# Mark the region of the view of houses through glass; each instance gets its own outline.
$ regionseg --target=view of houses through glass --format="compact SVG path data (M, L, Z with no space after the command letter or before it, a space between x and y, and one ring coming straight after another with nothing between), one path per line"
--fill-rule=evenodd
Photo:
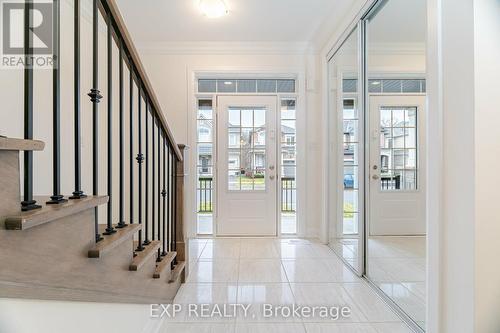
M263 108L254 109L240 108L228 108L228 161L228 191L261 191L266 189L266 179L265 175L266 167L266 110Z
M213 212L214 190L214 167L213 163L214 139L214 117L213 104L211 99L200 99L198 102L197 127L197 175L198 179L197 186L197 234L213 234Z
M344 191L343 212L343 234L358 234L358 228L359 207L358 203L359 189L358 183L359 153L359 138L358 134L359 122L359 116L355 97L351 98L344 98L343 103L343 139L344 157L343 161L344 165L343 182Z
M296 205L297 201L296 180L296 172L297 168L296 161L297 144L296 139L296 99L282 99L280 111L281 129L281 230L282 234L294 234L297 232L296 225Z

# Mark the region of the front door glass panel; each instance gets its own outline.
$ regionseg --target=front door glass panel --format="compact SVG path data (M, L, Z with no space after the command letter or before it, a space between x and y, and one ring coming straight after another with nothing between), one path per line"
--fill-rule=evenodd
M408 191L417 190L417 130L417 107L384 107L380 107L380 128L379 132L380 140L380 177L381 191Z
M266 190L266 179L265 175L266 161L266 108L251 108L231 107L227 109L228 115L227 131L228 135L228 157L227 161L228 175L228 191L262 191Z

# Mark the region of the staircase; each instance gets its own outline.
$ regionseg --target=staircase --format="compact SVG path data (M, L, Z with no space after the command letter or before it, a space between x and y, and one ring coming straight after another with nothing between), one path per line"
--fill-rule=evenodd
M44 189L34 188L34 169L42 166L34 164L34 154L46 154L44 142L33 139L34 89L33 68L24 67L24 138L0 137L0 288L0 297L78 301L139 303L170 303L188 274L188 251L183 210L184 158L186 146L177 144L114 0L93 0L92 21L92 49L93 83L90 91L80 91L80 0L74 0L74 39L72 45L59 45L60 41L55 38L54 55L52 110L51 174L43 175L52 179L52 192L37 196ZM61 135L60 77L59 51L73 46L74 96L74 130L70 138ZM106 24L107 62L103 65L99 58L99 22L102 18ZM63 168L71 168L74 175L72 193L61 194L61 176ZM84 103L91 103L93 120L91 131L84 132L81 123L81 108ZM107 92L117 91L118 99L111 92L106 96L99 91L99 67L105 68L107 79ZM61 160L61 142L74 144L74 159ZM92 141L92 159L82 158L82 142L85 138ZM129 101L124 98L124 64L128 71ZM99 113L107 112L107 128L99 127ZM56 22L61 22L60 1L54 1ZM30 10L25 10L25 37L29 34ZM86 168L92 171L91 179L82 179L82 171ZM108 108L99 111L99 102L104 96ZM113 48L118 50L118 64L113 63ZM98 149L104 149L107 154L104 162ZM32 9L33 3L26 1L24 9ZM85 190L82 184L90 182L93 188ZM119 159L113 155L113 149L119 149ZM60 30L60 25L56 23L54 37ZM113 70L118 70L118 83L113 74ZM29 57L31 49L25 47L25 52ZM129 118L128 127L123 121Z

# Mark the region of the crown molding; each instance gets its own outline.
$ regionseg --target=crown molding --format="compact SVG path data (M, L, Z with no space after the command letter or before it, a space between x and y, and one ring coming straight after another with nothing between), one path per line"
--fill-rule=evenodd
M210 42L200 41L198 42L159 42L137 43L137 47L141 53L146 54L186 55L279 55L283 54L288 55L300 55L315 54L315 50L309 42Z

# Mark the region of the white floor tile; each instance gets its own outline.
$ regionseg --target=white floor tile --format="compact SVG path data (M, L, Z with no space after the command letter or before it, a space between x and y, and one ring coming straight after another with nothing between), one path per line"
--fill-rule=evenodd
M241 243L240 258L253 258L268 259L270 258L275 259L279 258L278 252L276 248L274 239L242 239Z
M240 259L239 270L238 283L245 283L266 282L270 283L275 282L287 282L286 274L283 268L279 259Z
M283 242L278 245L277 249L279 256L283 259L314 258L316 257L310 245L302 243L293 243Z
M334 273L328 266L325 261L318 259L299 259L289 260L287 259L282 261L285 271L290 282L338 282L335 278Z
M296 320L279 316L273 316L265 315L263 309L264 304L269 304L277 306L286 305L290 306L295 302L289 283L255 283L251 284L240 284L238 287L238 303L240 304L251 305L246 315L243 310L239 312L237 320L239 322L285 322L300 321L300 319Z
M158 333L233 333L235 328L233 323L178 323L166 323Z
M233 282L237 282L238 278L238 259L217 259L215 260L200 260L192 267L188 277L187 282L206 282L210 283Z
M182 286L174 302L181 304L202 304L219 305L231 303L251 304L247 318L240 309L237 316L228 319L220 318L199 318L188 316L186 310L178 318L165 320L161 332L244 332L316 332L405 333L409 331L382 300L343 263L331 249L315 240L297 239L218 238L214 239L200 239L190 242L190 272L187 283ZM405 309L417 319L425 320L425 304L420 302L425 294L425 281L408 281L398 284L394 282L395 268L391 266L389 272L379 269L383 275L381 288L385 290ZM274 317L264 318L262 304L285 305L313 306L350 307L351 316L333 321L329 318L322 318L318 315L313 318ZM423 269L421 259L415 256L421 249L416 243L407 244L403 242L402 250L395 257L383 256L375 260L395 260L398 267L410 262L413 267L398 272L397 278ZM346 242L341 245L347 251L352 251L353 244ZM385 247L393 248L401 244L394 240ZM381 246L380 254L388 255Z
M324 306L340 308L347 307L350 309L350 316L346 317L339 317L336 321L340 322L344 321L357 322L366 322L366 318L361 311L343 288L341 283L291 283L290 285L296 301L298 305L313 306ZM303 322L332 322L332 318L322 318L318 315L313 318L303 318Z
M200 259L211 259L218 258L216 259L228 258L237 259L240 255L240 240L232 239L215 239L211 242L208 242L205 246L200 256Z
M412 333L412 331L406 324L402 323L372 323L372 328L373 326L377 333Z
M353 283L347 284L347 283L342 286L347 292L351 298L361 310L369 322L398 322L399 319L394 312L389 309L381 298L365 283Z
M368 324L350 323L306 323L305 325L307 333L377 333L373 327Z
M237 333L305 333L305 329L303 324L294 324L272 323L237 323L235 331Z

